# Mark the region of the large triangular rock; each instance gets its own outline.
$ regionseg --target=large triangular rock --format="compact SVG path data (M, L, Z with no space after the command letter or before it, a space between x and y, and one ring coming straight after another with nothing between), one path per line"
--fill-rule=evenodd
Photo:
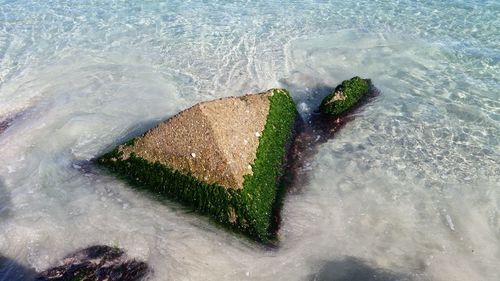
M139 137L132 140L99 158L98 162L110 168L118 174L133 182L135 186L141 186L185 203L225 224L235 227L259 240L267 240L273 237L273 208L277 205L278 183L282 171L288 145L291 141L296 115L295 103L285 90L274 89L263 93L238 97L233 97L200 103L168 119Z

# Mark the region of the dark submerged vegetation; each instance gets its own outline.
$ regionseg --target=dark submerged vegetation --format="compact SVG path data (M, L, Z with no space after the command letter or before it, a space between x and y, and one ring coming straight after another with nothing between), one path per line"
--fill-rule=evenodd
M96 245L75 252L64 258L62 265L51 268L39 273L36 279L38 281L83 281L104 280L139 281L144 279L150 271L148 265L144 262L133 259L129 259L126 255L124 251L118 248L102 245Z

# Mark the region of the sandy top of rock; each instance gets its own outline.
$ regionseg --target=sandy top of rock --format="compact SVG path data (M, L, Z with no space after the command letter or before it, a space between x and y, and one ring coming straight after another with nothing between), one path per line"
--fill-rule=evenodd
M140 137L130 146L123 145L118 148L123 154L123 159L127 159L132 152L142 158L151 162L159 162L175 170L185 173L189 173L199 180L211 184L218 184L227 188L243 188L244 176L252 174L252 165L255 160L260 137L265 127L270 106L269 96L273 95L271 91L263 93L222 99L200 103L182 112L163 122Z

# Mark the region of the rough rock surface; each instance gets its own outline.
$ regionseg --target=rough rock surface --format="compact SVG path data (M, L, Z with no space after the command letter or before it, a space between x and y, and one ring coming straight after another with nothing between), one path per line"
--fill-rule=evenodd
M269 97L273 92L267 92L262 94L228 98L200 103L176 115L149 131L143 136L136 139L133 145L123 145L119 148L125 160L132 153L150 162L158 162L180 172L189 173L199 180L212 184L218 184L227 188L242 188L245 175L252 174L251 165L255 159L260 136L264 128L269 110Z
M36 281L93 281L137 281L142 280L147 274L149 270L146 263L128 258L122 250L107 246L97 245L76 252L64 258L62 265L49 269L39 274Z

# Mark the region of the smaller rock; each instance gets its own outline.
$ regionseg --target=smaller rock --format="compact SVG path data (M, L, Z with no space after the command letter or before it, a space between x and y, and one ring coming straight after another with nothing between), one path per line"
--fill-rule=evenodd
M143 279L149 271L147 264L141 261L134 260L129 259L121 249L102 245L97 245L76 252L64 258L62 265L49 269L39 274L36 281L98 281L138 281Z
M341 116L346 113L350 110L364 97L369 93L371 87L371 83L370 79L363 79L357 76L350 79L351 80L346 80L336 87L335 90L324 99L323 100L320 106L320 112L324 114L335 116Z

